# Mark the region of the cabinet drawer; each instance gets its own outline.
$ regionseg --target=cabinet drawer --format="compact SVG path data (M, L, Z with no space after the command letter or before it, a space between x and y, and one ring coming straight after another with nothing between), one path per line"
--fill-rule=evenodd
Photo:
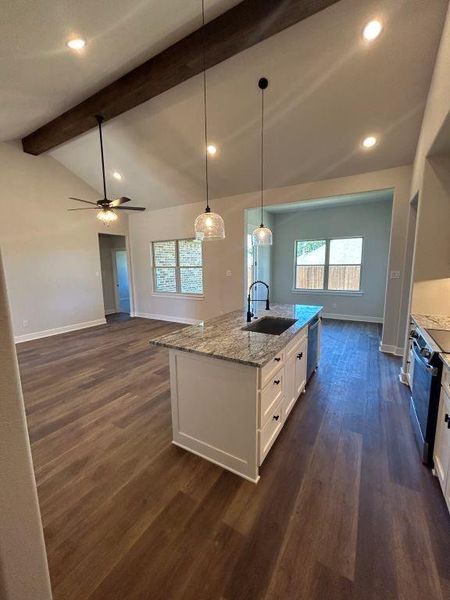
M259 412L259 426L261 429L267 421L275 405L279 403L284 395L285 391L285 378L284 367L280 367L268 382L260 393Z
M270 379L272 379L274 375L277 371L284 363L284 353L283 351L279 353L264 366L260 370L260 389L263 389Z
M262 429L258 432L259 440L259 464L261 465L278 435L283 425L282 402L280 401L272 410L266 423Z
M308 333L308 329L306 325L294 338L294 339L289 342L285 349L285 361L289 358L297 351L297 347L306 340Z

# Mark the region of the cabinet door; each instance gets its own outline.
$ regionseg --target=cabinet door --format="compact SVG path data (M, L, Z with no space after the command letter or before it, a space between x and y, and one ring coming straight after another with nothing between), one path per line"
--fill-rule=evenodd
M450 459L450 431L449 427L450 413L450 399L445 390L441 387L441 393L436 432L434 451L434 457L435 469L448 504L450 501L450 487L448 482Z
M294 387L295 401L299 396L304 388L306 383L307 363L307 344L305 340L300 346L297 353L295 355L295 370Z
M289 358L287 360L285 366L285 391L284 408L284 412L285 418L289 414L293 407L297 398L295 391L295 380L296 354L294 354Z

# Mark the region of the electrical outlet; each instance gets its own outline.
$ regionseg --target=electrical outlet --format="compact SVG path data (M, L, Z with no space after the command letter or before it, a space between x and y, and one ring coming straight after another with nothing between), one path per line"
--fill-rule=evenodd
M27 320L23 320L22 327L23 325L23 329L24 328L28 327L29 323L29 321Z
M333 303L332 306L333 309L336 309L337 306L336 303Z
M391 271L390 274L390 279L399 279L400 277L400 271Z
M226 276L229 277L233 274L232 273L231 270L227 270L226 272Z

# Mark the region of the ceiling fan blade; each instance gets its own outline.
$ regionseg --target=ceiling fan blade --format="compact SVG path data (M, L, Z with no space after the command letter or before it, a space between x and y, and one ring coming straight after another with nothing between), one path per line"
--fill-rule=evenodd
M115 199L110 202L110 207L112 208L120 206L120 205L131 201L130 198L126 197L120 197L122 198Z
M73 197L69 197L69 199L85 203L90 204L96 206L97 206L97 203L81 199Z
M119 207L114 207L114 210L129 210L140 211L144 211L147 209L143 207L139 207L123 206L125 207L117 206Z
M90 207L88 208L70 208L66 210L71 211L89 210L100 210L100 208L98 207L94 207L90 208Z

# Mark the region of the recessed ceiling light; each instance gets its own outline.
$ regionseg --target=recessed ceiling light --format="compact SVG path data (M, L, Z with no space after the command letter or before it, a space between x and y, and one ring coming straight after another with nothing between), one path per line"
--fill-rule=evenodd
M368 136L364 138L362 142L362 146L367 149L373 148L377 143L378 141L376 137L374 136Z
M66 44L70 49L78 51L82 50L85 46L86 45L86 41L84 39L80 38L74 38L70 40Z
M376 39L380 34L383 28L381 21L376 19L370 21L365 25L362 33L363 37L366 41L372 41Z
M115 171L113 172L113 176L116 180L120 181L122 180L122 176L119 172Z
M217 147L215 145L211 144L207 146L207 150L209 155L214 156L217 152Z

